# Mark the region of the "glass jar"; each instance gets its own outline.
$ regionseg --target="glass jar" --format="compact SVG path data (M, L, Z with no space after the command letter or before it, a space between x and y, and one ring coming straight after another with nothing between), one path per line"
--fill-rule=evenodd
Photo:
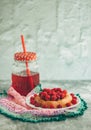
M38 85L40 81L39 82L39 77L38 68L36 54L35 52L25 52L27 53L22 52L18 52L14 54L14 60L12 74L12 87L18 92L22 95L25 96L35 87Z

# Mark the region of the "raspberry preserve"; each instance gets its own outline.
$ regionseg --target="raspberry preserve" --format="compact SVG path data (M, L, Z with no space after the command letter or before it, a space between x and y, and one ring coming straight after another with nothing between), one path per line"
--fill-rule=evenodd
M27 53L22 52L18 52L14 54L14 61L13 65L12 78L12 87L18 92L22 95L25 96L35 87L39 84L40 80L39 82L39 77L38 68L36 54L35 52L25 52Z

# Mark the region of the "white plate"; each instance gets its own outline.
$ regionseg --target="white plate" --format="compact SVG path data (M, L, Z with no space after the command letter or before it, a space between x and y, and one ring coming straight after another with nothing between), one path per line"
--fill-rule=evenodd
M34 105L30 103L30 99L33 95L26 97L26 104L32 108L34 108L40 110L57 110L55 111L59 110L57 111L61 110L62 111L71 110L75 108L80 104L80 100L78 96L74 95L76 96L78 101L77 104L67 107L63 108L55 108L57 109L53 108L52 109L48 108L45 108L37 107Z

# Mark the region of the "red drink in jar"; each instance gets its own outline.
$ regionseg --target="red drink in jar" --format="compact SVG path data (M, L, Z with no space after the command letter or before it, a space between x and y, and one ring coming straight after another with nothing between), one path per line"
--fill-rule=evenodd
M36 61L35 54L37 53L30 52L32 53L28 52L27 52L26 56L25 53L21 52L18 53L15 53L14 57L15 61L13 66L14 68L13 67L12 80L12 87L18 92L22 95L25 96L35 87L39 84L39 74L36 69ZM29 76L27 73L26 68L26 63L27 61L29 66L28 70L30 68L31 71Z
M32 72L30 76L26 76L28 75L24 76L15 74L12 73L12 85L16 91L20 93L20 94L25 96L33 89L31 85L31 78L32 78L34 86L35 88L39 83L39 73L34 73Z

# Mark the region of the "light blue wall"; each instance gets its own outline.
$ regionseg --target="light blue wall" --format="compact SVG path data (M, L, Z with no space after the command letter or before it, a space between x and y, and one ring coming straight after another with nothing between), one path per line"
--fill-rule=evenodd
M27 48L28 51L36 51L38 56L39 69L40 75L41 80L52 80L73 79L77 80L84 79L91 79L91 0L0 0L0 80L10 80L11 78L12 67L13 59L13 54L17 51L22 51L20 37L21 34L24 34Z

